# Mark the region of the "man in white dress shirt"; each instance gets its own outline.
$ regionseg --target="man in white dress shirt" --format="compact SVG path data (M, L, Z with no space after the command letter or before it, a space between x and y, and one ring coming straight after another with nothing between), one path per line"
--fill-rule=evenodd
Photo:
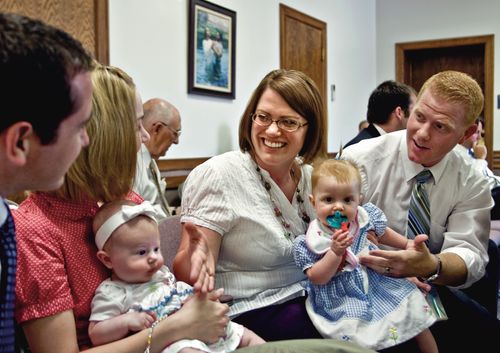
M342 154L343 158L354 161L360 169L363 181L362 190L365 202L373 202L386 213L389 226L401 234L406 234L408 212L412 190L417 175L426 168L432 172L432 179L423 186L429 196L431 224L429 234L416 236L414 249L401 251L377 250L361 258L361 262L378 272L397 277L419 277L435 284L450 320L437 323L432 328L441 351L448 351L458 347L458 351L465 351L464 345L496 339L494 332L500 332L499 321L460 290L469 287L484 276L488 259L488 245L490 213L493 204L487 182L454 147L474 133L476 129L475 120L482 110L484 99L479 84L467 75L454 71L445 71L432 76L422 87L415 106L408 120L407 129L360 142L345 149ZM474 337L473 341L464 337Z
M150 139L146 144L142 144L141 148L138 153L138 160L134 185L133 190L152 203L159 213L159 221L175 213L175 209L169 206L165 196L166 184L165 180L161 176L160 171L156 162L160 157L164 156L169 148L173 144L178 144L181 131L181 119L178 110L170 103L163 99L157 98L153 98L144 103L144 116L143 125L150 135Z

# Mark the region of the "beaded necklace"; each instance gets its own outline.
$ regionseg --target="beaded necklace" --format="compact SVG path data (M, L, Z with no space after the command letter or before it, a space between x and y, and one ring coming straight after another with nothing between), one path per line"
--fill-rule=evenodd
M282 224L284 232L284 237L292 242L292 235L290 231L290 225L285 219L282 212L278 206L278 204L271 194L271 184L264 177L259 166L257 164L256 170L260 177L261 182L268 194L273 207L273 210L276 217L280 222ZM310 218L306 212L304 208L304 200L301 194L301 191L299 187L299 183L297 181L296 194L296 199L298 203L300 215L302 220L306 225L310 223ZM295 182L295 173L293 168L290 173Z

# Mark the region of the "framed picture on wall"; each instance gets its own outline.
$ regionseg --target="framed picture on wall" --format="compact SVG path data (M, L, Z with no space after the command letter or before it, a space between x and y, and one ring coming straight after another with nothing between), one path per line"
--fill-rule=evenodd
M235 49L236 27L236 12L203 0L190 0L189 4L188 55L188 93L207 95L235 99Z

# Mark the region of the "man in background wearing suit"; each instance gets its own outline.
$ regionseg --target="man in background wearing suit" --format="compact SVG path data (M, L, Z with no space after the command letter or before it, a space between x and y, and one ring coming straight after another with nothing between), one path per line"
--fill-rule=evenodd
M158 221L174 214L176 209L169 206L168 202L165 196L166 183L161 176L160 171L156 162L164 155L172 144L178 144L181 131L181 119L178 110L170 103L165 100L158 98L153 98L144 103L144 116L143 125L150 135L150 139L146 144L142 144L141 148L138 153L138 160L136 172L136 178L134 183L133 190L139 194L146 200L150 201L159 213L159 217Z
M413 88L405 84L395 81L389 80L382 83L371 93L368 104L367 113L367 119L369 123L368 127L360 131L357 136L347 143L344 147L345 148L362 140L380 136L381 135L406 128L407 121L416 99L416 93Z

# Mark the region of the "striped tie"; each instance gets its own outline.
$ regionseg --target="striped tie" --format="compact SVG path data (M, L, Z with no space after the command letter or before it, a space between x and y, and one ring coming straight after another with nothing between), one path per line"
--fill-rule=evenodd
M413 240L417 234L425 234L429 235L430 225L430 208L428 196L426 191L423 185L433 176L429 170L424 170L416 176L416 182L412 191L408 216L407 237Z
M15 297L16 263L17 257L15 231L14 221L9 211L6 221L0 227L0 248L1 270L0 305L0 353L9 353L15 351L15 340L14 319ZM7 204L0 206L8 208Z

